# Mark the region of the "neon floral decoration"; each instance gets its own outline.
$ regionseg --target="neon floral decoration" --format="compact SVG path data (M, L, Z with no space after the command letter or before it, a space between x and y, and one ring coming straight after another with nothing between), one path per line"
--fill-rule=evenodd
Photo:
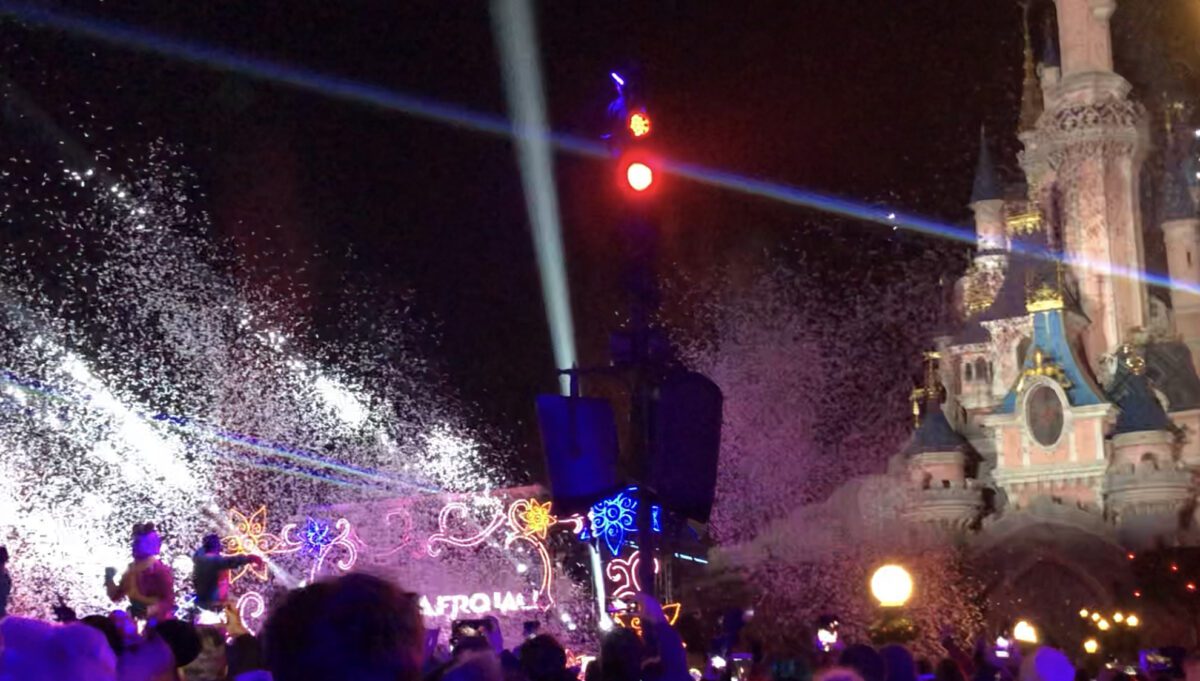
M593 505L588 515L589 526L579 537L587 542L594 538L602 539L613 555L618 555L628 533L636 532L636 519L638 504L632 487Z
M517 542L526 542L539 558L542 570L540 580L534 594L536 603L545 610L555 604L551 588L553 581L553 566L545 541L551 528L560 522L552 513L552 502L541 502L536 499L520 499L510 503L506 510L502 505L491 511L483 525L476 532L460 535L451 531L451 522L456 516L466 519L471 517L471 507L459 501L447 503L439 514L439 529L426 541L426 551L432 556L440 555L444 545L460 548L472 548L482 545L504 528L503 548L507 549ZM563 520L562 524L578 529L582 526L581 518L573 517Z
M275 555L295 553L304 545L300 542L291 542L284 538L295 528L295 524L284 525L282 536L266 532L266 521L267 509L265 505L248 515L237 509L230 509L229 518L235 533L221 539L222 553L229 556L246 555L259 555L264 557ZM262 564L248 564L232 571L230 575L230 584L235 583L245 575L250 574L262 581L268 581L269 570L265 561Z

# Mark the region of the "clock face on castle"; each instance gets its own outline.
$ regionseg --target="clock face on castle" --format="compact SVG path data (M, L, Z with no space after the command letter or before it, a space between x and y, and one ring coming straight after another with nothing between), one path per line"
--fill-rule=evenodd
M1064 421L1064 412L1062 402L1057 392L1049 386L1041 385L1032 389L1026 400L1025 417L1026 425L1030 433L1036 442L1045 447L1053 446L1058 440L1062 432Z

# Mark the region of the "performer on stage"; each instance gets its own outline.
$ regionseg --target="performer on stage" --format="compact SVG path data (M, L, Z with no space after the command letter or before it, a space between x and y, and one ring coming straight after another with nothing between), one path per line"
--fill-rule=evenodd
M172 618L175 610L173 576L171 568L158 558L162 542L153 523L134 525L132 539L132 551L133 559L118 582L114 582L116 568L107 568L105 576L107 594L114 603L127 596L130 602L129 614L135 618L146 620L160 620Z
M249 564L262 564L262 556L253 555L222 556L220 538L213 533L203 538L202 546L193 554L193 582L196 594L196 603L198 607L211 612L222 612L227 602L229 587L229 570Z

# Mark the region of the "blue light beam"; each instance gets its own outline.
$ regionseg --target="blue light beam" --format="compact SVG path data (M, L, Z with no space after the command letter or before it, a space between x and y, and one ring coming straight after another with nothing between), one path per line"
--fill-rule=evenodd
M397 111L414 117L488 134L516 139L532 131L515 129L507 120L497 116L291 66L237 54L199 43L178 40L118 24L22 3L0 0L0 14L12 16L32 26L69 32L128 49L159 54L335 98ZM971 244L975 243L973 232L918 216L900 214L893 211L776 182L755 179L694 164L664 159L661 166L669 173L702 184L852 218ZM1114 267L1077 257L1063 257L1049 251L1013 244L1016 252L1107 275L1140 281L1200 295L1200 284L1175 281L1167 277L1135 269ZM546 131L546 135L553 147L563 152L600 159L609 158L606 148L596 140Z

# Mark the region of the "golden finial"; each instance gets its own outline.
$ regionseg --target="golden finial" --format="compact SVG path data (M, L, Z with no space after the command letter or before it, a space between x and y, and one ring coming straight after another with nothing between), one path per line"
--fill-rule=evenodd
M1038 377L1046 377L1055 381L1064 389L1070 389L1072 384L1062 367L1055 363L1045 354L1041 348L1035 346L1032 355L1032 366L1023 370L1022 374L1017 386L1018 392L1022 389L1028 379Z
M1140 375L1144 374L1146 365L1145 359L1140 355L1132 345L1127 343L1121 346L1120 353L1122 360L1129 372L1135 375Z
M941 401L943 394L943 389L937 378L937 362L942 358L939 351L925 351L923 355L925 367L924 385L913 389L910 395L915 426L920 424L921 410L921 402L925 402L927 410L937 403Z

